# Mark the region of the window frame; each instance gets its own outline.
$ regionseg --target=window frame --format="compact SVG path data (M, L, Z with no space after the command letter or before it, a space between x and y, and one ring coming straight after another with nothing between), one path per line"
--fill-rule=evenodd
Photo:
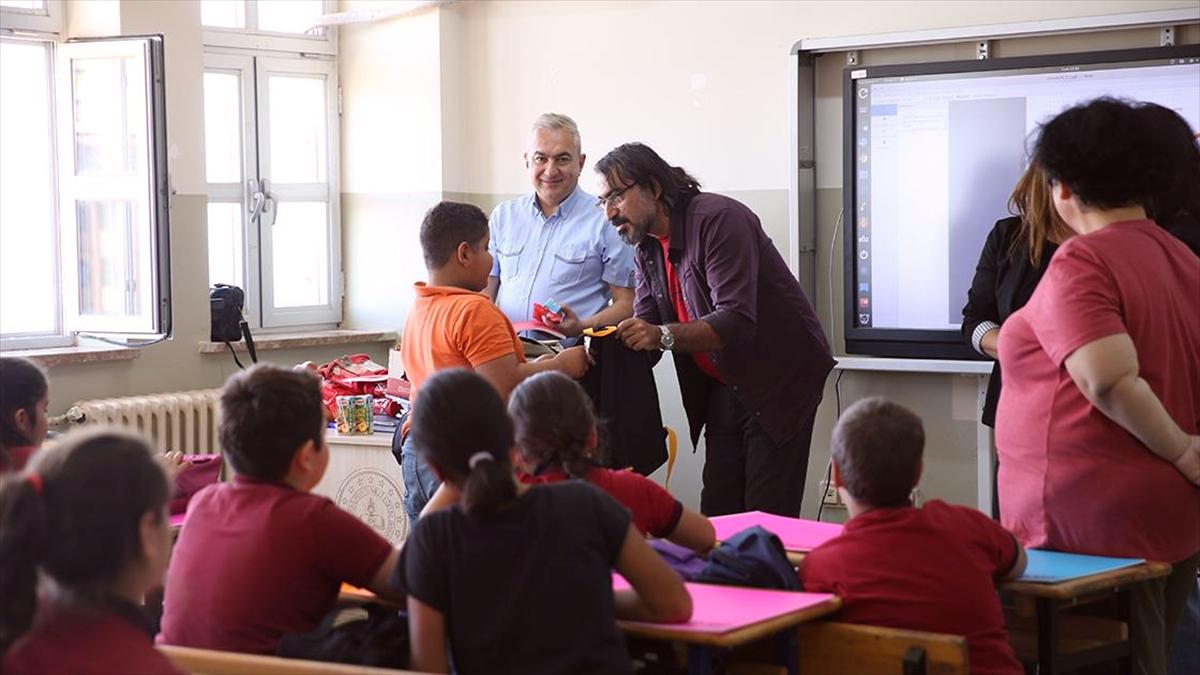
M242 179L240 185L207 183L209 203L240 203L243 238L243 273L247 320L252 329L266 333L332 329L341 324L344 298L341 251L340 196L340 112L338 108L338 75L336 59L214 47L205 47L203 72L236 72L240 75L242 147ZM269 98L266 92L271 73L319 76L325 80L326 147L326 182L276 186L269 176ZM271 228L280 203L290 201L324 201L326 205L326 232L328 248L328 299L325 304L280 308L274 307L273 246ZM264 177L268 179L273 207L256 220L251 217L248 205L253 192L251 181L261 182ZM220 281L209 278L210 284Z
M318 35L313 35L264 31L258 29L257 12L257 0L240 0L244 3L245 28L236 28L209 26L202 26L204 47L220 47L263 52L274 51L301 54L313 54L329 56L337 56L337 32L332 26L328 26ZM335 13L338 8L338 0L323 0L323 14Z
M44 52L46 87L51 118L49 126L50 168L49 179L52 185L51 212L51 236L53 251L53 272L51 276L54 284L54 326L52 331L0 334L0 349L23 349L61 347L75 345L75 336L65 329L62 275L62 242L59 212L60 204L60 173L57 125L58 108L56 78L56 44L50 35L38 39L0 35L0 41L40 44Z
M169 196L166 149L165 101L161 100L163 69L161 36L120 36L111 38L70 40L57 46L56 100L60 102L56 127L58 139L59 258L64 261L60 273L63 324L68 332L160 337L171 334L171 297L169 238ZM143 122L145 126L144 170L128 180L110 176L81 176L76 174L75 159L73 82L70 76L72 61L77 55L91 58L138 57L144 72L146 116ZM145 234L147 248L138 267L142 286L135 291L145 305L141 313L112 316L82 314L79 308L79 257L69 251L77 249L78 223L74 203L90 197L96 200L127 197L132 200L145 194L146 229Z
M48 55L48 89L50 93L52 186L53 194L52 236L54 244L56 327L54 333L0 335L0 350L73 346L81 335L113 335L132 340L156 340L170 337L173 329L170 242L170 189L167 160L164 51L162 35L128 35L61 41L51 34L6 39L25 39L43 43ZM70 80L62 74L70 68L71 52L88 52L140 51L144 63L146 144L144 181L138 189L145 189L148 236L142 282L148 289L141 325L99 316L80 316L78 310L78 257L67 249L75 239L65 232L68 218L73 227L75 215L64 214L64 204L79 194L68 185L74 181L74 167L73 100ZM64 168L71 172L71 180L64 179Z
M0 6L0 33L6 33L10 35L24 32L45 33L57 35L61 33L64 16L63 5L63 0L45 0L45 4L42 10L30 10L14 7Z

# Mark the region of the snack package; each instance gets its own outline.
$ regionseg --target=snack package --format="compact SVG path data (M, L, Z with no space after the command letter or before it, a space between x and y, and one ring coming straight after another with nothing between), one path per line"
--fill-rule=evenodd
M535 320L540 322L549 326L553 326L559 323L565 318L565 314L562 309L561 304L553 299L549 299L544 304L538 303L534 303L533 308L533 316Z
M349 395L347 396L337 396L336 401L337 406L336 427L338 433L346 435L366 435L374 433L373 424L372 395Z

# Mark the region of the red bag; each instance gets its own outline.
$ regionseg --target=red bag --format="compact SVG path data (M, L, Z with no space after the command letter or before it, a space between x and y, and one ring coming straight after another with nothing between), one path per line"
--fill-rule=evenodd
M365 354L353 354L341 357L319 367L318 372L322 379L321 389L323 401L331 418L336 418L337 412L336 397L347 395L371 395L378 398L383 396L388 369L373 361Z

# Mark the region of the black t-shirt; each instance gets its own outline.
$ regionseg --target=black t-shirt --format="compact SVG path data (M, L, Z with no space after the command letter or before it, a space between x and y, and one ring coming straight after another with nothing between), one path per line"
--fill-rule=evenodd
M611 497L581 480L530 488L513 504L490 516L472 516L457 507L420 518L405 545L403 559L396 571L396 585L444 615L455 670L461 674L546 673L629 673L632 669L615 620L611 573L630 524L630 514Z

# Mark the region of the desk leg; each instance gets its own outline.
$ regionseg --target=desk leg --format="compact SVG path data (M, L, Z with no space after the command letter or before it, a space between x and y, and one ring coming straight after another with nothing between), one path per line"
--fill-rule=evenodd
M977 404L976 408L977 420L977 506L980 511L986 514L992 514L992 474L995 454L993 440L993 430L981 421L982 410L986 401L989 375L978 375L977 380Z
M718 648L705 645L688 645L688 675L712 675L716 672L715 667L715 662L717 657L721 650Z
M1133 673L1136 660L1136 655L1133 648L1137 643L1135 633L1138 629L1132 620L1131 597L1130 587L1124 587L1117 594L1117 612L1118 620L1124 622L1127 628L1128 634L1126 645L1126 652L1118 661L1118 670L1122 673Z
M1054 675L1057 671L1058 613L1055 600L1046 598L1036 598L1037 631L1038 675Z
M798 653L797 630L793 628L780 633L778 637L779 648L783 651L780 655L780 663L785 666L788 675L799 675L798 660Z

